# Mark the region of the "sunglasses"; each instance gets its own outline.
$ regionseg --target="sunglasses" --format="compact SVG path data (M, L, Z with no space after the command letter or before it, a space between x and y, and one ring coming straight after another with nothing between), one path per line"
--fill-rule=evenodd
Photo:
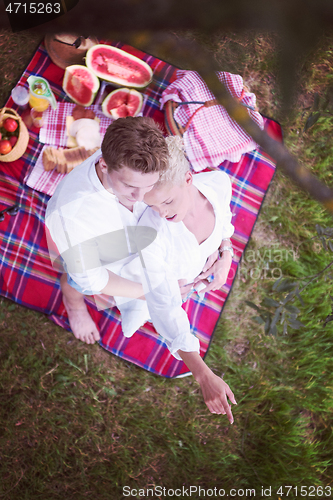
M19 210L19 205L16 204L1 211L0 212L0 222L4 221L5 217L6 212L7 213L11 216L16 216Z
M66 45L75 47L77 50L80 46L82 42L83 44L83 40L85 40L90 37L88 36L80 36L72 43L65 42L56 38L54 38L54 41L61 43Z

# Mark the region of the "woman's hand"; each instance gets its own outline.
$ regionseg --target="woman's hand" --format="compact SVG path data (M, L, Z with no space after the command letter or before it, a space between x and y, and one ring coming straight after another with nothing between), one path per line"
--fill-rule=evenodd
M230 404L228 403L228 397L233 404L237 404L233 393L227 384L221 378L214 374L210 368L205 363L197 352L189 352L178 350L178 353L193 375L196 380L200 385L204 400L210 412L217 414L226 414L231 424L234 422Z
M198 380L199 381L203 397L206 404L211 413L220 414L226 414L231 424L233 423L233 418L231 410L231 405L228 404L227 396L233 404L237 404L233 393L227 383L223 381L223 379L211 372L208 376Z
M199 292L204 293L211 290L215 290L219 289L226 283L232 262L232 258L230 252L226 250L223 254L221 258L214 263L209 269L201 273L194 281L196 283L201 280L207 286ZM206 278L212 274L214 277L210 283Z

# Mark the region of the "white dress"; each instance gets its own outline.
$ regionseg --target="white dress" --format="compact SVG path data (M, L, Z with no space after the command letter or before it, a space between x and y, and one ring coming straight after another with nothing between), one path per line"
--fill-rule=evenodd
M209 201L213 206L215 217L215 225L211 234L200 246L194 234L187 229L183 222L173 223L159 217L157 213L148 207L143 214L139 222L139 226L148 226L156 229L157 233L156 239L149 245L145 247L145 241L138 241L138 251L141 246L141 271L138 275L139 266L137 262L140 257L123 266L120 272L122 277L136 281L142 281L147 302L138 299L122 304L122 299L116 298L117 305L122 315L122 327L124 335L129 337L150 318L156 330L163 338L172 354L179 360L178 350L199 352L199 340L190 332L190 324L186 313L182 307L182 300L178 283L178 279L186 279L188 283L193 282L194 278L202 271L207 259L221 244L222 239L231 237L234 231L231 221L230 201L232 192L230 179L225 172L216 171L197 174L193 176L193 184Z

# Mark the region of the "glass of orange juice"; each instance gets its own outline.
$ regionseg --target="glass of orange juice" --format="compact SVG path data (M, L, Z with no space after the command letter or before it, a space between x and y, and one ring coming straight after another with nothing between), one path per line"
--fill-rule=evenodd
M41 112L45 111L51 103L52 108L56 110L57 104L54 94L51 89L47 80L37 75L30 75L27 80L29 87L29 104L31 108Z
M29 95L29 106L37 111L43 112L44 111L48 108L50 104L48 100L41 97L37 97L31 93Z

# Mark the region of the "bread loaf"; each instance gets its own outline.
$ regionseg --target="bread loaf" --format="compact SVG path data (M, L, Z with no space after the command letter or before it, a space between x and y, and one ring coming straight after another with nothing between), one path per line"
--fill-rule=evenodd
M80 164L95 152L99 148L95 148L91 150L87 150L83 147L78 147L65 150L61 148L57 149L53 147L49 146L44 149L43 154L43 165L45 170L48 171L52 170L56 168L58 172L64 174L68 173L76 166Z
M50 147L46 147L43 153L43 165L45 170L48 171L52 170L57 166L58 158L57 160L57 155L54 153L59 152L54 148Z

